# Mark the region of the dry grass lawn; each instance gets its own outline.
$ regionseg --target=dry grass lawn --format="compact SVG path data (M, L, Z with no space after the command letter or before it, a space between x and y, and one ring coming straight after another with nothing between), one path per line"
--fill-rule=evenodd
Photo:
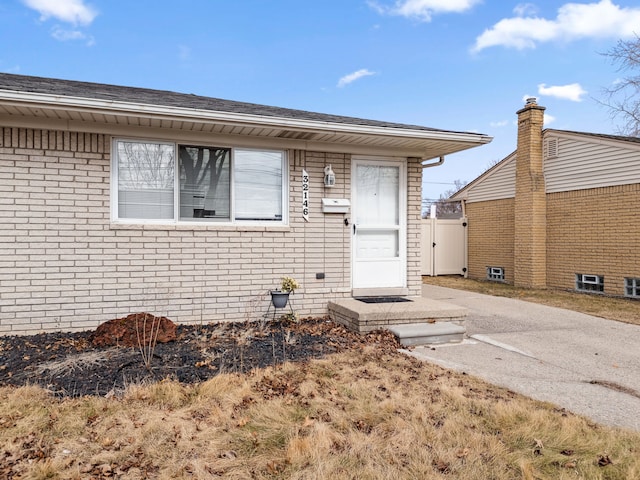
M640 479L640 434L599 426L564 411L487 384L469 376L448 371L397 352L366 346L322 359L257 370L248 375L225 374L198 385L187 386L168 381L146 386L132 386L122 399L88 397L58 400L36 387L0 388L0 478L43 479L120 478L199 479L218 478L241 479L440 479Z
M248 374L223 374L198 385L184 385L168 380L153 385L131 385L122 398L87 397L58 399L37 387L0 387L0 479L212 479L458 479L462 480L619 479L640 479L640 433L605 427L550 405L532 400L465 375L441 368L376 345L361 346L321 359L256 370ZM441 285L559 306L639 325L638 302L564 292L525 290L499 284L446 277L424 280Z
M423 277L423 283L476 292L490 295L507 297L576 311L591 315L632 324L640 325L640 302L636 300L595 294L585 294L568 291L549 289L534 289L520 288L510 285L496 282L472 280L457 276L440 276L436 277Z

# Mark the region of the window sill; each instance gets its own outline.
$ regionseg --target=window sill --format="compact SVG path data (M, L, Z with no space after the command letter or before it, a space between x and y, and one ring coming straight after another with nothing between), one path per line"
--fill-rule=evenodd
M224 225L216 224L156 224L122 223L112 222L109 230L149 231L219 231L242 232L290 232L292 228L288 225L250 225L236 224L232 225L228 224Z

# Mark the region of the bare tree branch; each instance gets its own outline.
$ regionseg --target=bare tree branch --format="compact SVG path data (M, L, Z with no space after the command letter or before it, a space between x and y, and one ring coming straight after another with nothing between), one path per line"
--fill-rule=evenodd
M640 74L635 73L640 67L640 36L636 35L632 40L619 40L615 47L603 55L609 58L612 64L618 65L617 71L626 74L612 85L603 89L604 100L599 102L610 110L612 119L619 122L616 133L629 136L640 137Z

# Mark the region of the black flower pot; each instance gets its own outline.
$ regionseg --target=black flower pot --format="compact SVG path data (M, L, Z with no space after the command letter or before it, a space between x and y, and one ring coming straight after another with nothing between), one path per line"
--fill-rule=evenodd
M291 292L284 292L275 290L277 291L271 291L271 299L272 303L275 308L283 308L287 305L290 293Z

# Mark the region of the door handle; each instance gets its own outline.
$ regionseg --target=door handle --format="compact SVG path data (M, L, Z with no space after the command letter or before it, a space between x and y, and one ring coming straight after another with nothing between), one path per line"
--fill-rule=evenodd
M353 234L357 233L356 232L356 225L354 222L353 227Z

